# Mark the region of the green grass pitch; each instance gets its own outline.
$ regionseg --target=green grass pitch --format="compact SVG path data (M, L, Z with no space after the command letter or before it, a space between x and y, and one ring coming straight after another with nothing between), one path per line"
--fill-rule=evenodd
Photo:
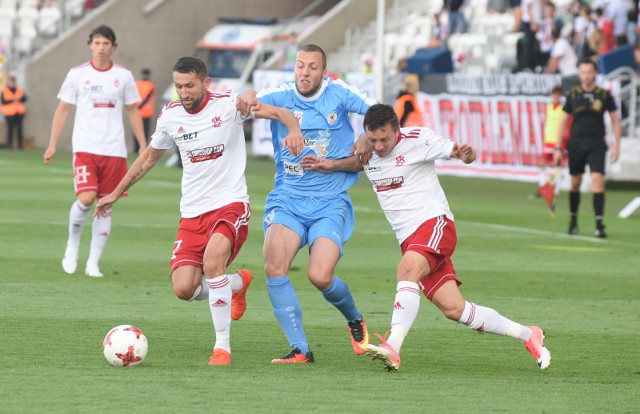
M73 199L70 153L60 150L53 165L43 166L40 153L0 151L0 413L208 413L212 412L301 413L437 412L442 413L625 413L640 412L640 212L622 221L615 214L638 193L637 189L608 190L606 204L607 240L594 240L591 195L583 196L580 220L581 236L564 236L568 219L566 193L560 196L557 219L549 219L543 201L531 198L533 184L448 177L440 178L456 218L459 240L454 260L466 299L495 309L515 321L543 326L553 358L550 368L541 372L519 341L476 332L447 320L424 299L417 319L403 346L401 370L389 374L379 362L352 353L345 321L306 280L307 248L301 251L290 273L303 308L305 329L316 358L316 364L274 367L269 361L286 353L289 347L271 311L263 275L261 219L265 197L272 185L273 161L250 158L247 173L253 213L248 240L232 268L249 268L256 278L248 294L248 309L243 319L232 324L233 365L215 368L207 365L213 341L213 328L206 302L189 303L176 299L171 288L168 265L179 217L180 170L159 165L130 191L131 195L114 206L112 234L101 262L102 279L63 274L60 263L66 242L68 211ZM336 272L346 280L373 333L387 331L395 288L395 268L400 256L399 248L364 176L350 192L356 208L356 228ZM111 368L102 355L101 341L110 327L129 323L141 328L149 340L149 354L140 368ZM82 272L88 253L90 222L85 229L78 268Z

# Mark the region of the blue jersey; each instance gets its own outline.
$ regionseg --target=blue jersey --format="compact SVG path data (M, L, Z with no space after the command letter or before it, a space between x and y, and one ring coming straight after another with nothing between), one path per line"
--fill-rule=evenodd
M281 142L288 133L287 129L280 121L270 121L276 168L276 188L280 187L292 193L303 195L313 194L317 196L337 194L346 191L358 180L358 172L335 172L328 174L315 171L303 171L300 162L304 155L314 155L331 159L347 158L354 142L354 131L350 123L349 112L365 114L370 105L375 104L375 100L350 87L342 81L325 78L322 82L319 92L312 98L304 97L297 92L294 82L288 82L261 92L257 95L261 102L291 110L297 119L305 139L305 146L300 156L294 157L287 148L282 148Z

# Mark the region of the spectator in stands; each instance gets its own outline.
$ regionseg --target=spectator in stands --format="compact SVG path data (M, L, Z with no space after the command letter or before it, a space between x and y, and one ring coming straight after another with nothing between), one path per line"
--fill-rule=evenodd
M424 126L424 117L417 100L417 94L419 91L419 85L417 77L415 74L409 74L405 82L405 90L400 91L394 107L397 116L401 127L416 126Z
M615 47L618 47L628 43L626 31L627 31L628 16L629 4L627 0L610 0L610 1L606 8L608 19L613 23L613 36L615 40Z
M154 114L155 104L155 87L150 79L151 71L146 68L141 71L141 79L136 81L136 86L141 99L137 104L141 118L142 118L145 138L148 144L150 140L150 134L151 120ZM133 138L134 146L134 152L139 153L140 146L134 134Z
M466 33L468 28L463 12L465 7L467 3L467 0L444 0L443 9L448 13L449 29L449 34L453 34L457 32L462 33Z
M591 10L589 5L580 3L578 15L575 17L573 25L573 44L575 52L579 56L590 56L594 53L589 48L588 40L596 28L596 24L591 15Z
M521 29L521 19L522 13L521 0L509 0L509 4L514 18L514 26L511 31L512 32L519 32Z
M17 149L24 149L23 125L23 121L26 111L25 102L27 101L27 97L23 89L17 85L15 76L11 76L7 79L7 83L2 89L2 95L1 99L2 107L2 113L5 118L7 125L7 148L14 148L13 138L15 133Z
M539 28L542 18L542 0L522 0L522 17L521 30L524 34L522 52L519 56L517 70L515 71L521 71L526 70L533 71L537 64L538 43L536 38L536 34Z
M447 26L443 24L440 13L436 13L432 16L434 21L430 33L430 37L428 41L427 47L432 48L436 48L445 47L447 41L449 30Z
M573 48L565 38L560 36L558 31L555 27L552 31L553 46L551 50L550 57L545 69L545 73L553 74L558 73L564 76L572 76L577 74L577 65L578 59Z
M597 8L594 13L595 18L596 22L596 26L602 33L595 36L602 36L602 41L600 47L594 50L599 54L597 55L602 55L614 49L615 45L615 41L614 32L613 22L604 16L603 8ZM594 45L598 45L595 42Z
M562 19L557 18L555 14L556 8L553 2L549 1L545 1L543 8L543 17L540 28L537 33L537 37L539 44L539 63L541 67L545 67L549 59L552 46L553 46L552 31L554 28L561 32L563 25Z

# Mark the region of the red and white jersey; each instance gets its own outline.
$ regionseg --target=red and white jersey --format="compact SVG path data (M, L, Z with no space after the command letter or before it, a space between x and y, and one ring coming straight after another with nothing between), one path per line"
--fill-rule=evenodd
M151 146L157 149L168 149L177 144L181 156L183 168L182 187L182 196L180 208L182 217L191 218L235 202L249 202L245 177L246 159L245 141L242 122L246 119L236 109L236 94L229 91L222 93L207 93L200 107L192 112L185 109L179 100L166 104L158 118L156 130L152 136Z
M105 70L96 69L90 61L73 68L69 71L57 96L60 100L70 104L76 105L76 111L72 139L73 152L82 152L108 156L126 157L127 153L123 121L123 105L129 105L134 104L140 100L132 73L122 66L112 63L111 67Z
M449 159L454 143L438 135L429 128L409 127L400 129L400 135L394 149L384 157L379 157L374 152L370 161L364 170L373 187L379 202L400 244L416 231L421 224L430 219L444 214L453 222L453 215L449 208L448 202L437 176L434 164L436 159Z

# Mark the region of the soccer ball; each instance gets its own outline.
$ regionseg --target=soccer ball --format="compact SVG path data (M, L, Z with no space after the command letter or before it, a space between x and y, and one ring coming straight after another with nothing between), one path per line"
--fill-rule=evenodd
M141 364L147 355L148 345L147 339L140 329L134 326L128 325L120 325L111 329L107 334L103 342L103 348L104 356L111 365L116 366L135 366Z

